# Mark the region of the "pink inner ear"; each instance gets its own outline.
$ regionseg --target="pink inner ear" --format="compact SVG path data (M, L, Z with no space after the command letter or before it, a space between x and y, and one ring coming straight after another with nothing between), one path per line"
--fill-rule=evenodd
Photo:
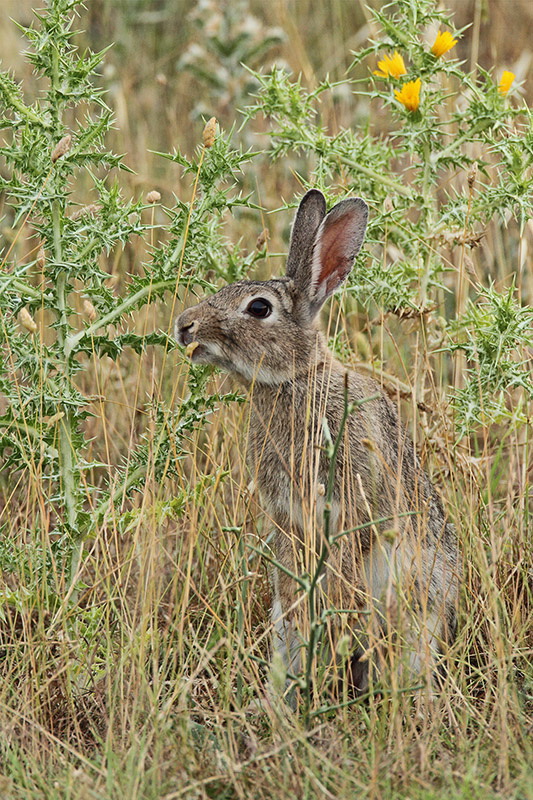
M326 294L330 294L346 277L350 271L354 260L354 249L353 245L354 233L354 225L353 214L347 213L326 227L321 237L319 254L320 264L320 270L318 275L317 284L325 289Z

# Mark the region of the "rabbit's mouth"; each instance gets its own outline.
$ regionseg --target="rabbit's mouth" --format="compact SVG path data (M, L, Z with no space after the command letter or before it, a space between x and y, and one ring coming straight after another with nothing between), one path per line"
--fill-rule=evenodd
M223 367L227 369L228 359L221 351L219 347L216 343L203 343L195 340L187 345L185 352L190 359L192 363L199 364L210 364Z
M194 341L187 345L185 352L190 359L193 363L200 363L205 360L209 361L209 349L207 346L203 345L197 341Z

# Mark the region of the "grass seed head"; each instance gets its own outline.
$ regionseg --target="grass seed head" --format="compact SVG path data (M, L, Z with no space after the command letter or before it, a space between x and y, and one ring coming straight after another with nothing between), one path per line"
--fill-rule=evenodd
M211 148L215 142L217 121L215 117L211 117L208 121L204 127L202 136L203 146L206 148Z
M256 249L259 251L263 250L269 237L269 232L265 227L261 232L257 238L256 243Z
M71 145L72 138L70 134L67 134L59 141L52 152L51 159L53 164L60 158L69 152Z
M18 315L18 320L21 325L32 334L36 333L38 328L37 324L26 307L23 307L20 311Z
M91 322L95 320L97 316L97 313L95 308L91 301L87 299L84 299L83 304L83 313Z
M45 250L43 245L42 244L39 248L37 255L36 262L37 266L42 270L44 267L46 263L46 255Z

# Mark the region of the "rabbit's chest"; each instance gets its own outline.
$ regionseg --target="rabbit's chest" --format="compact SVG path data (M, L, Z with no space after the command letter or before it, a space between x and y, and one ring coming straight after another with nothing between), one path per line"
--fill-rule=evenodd
M264 415L256 415L250 427L248 446L248 461L251 472L258 487L265 509L277 520L283 519L303 530L308 520L318 512L321 517L321 506L324 502L324 486L327 479L327 465L320 456L322 449L321 441L301 418L288 421L281 417L275 419L273 415L266 421Z

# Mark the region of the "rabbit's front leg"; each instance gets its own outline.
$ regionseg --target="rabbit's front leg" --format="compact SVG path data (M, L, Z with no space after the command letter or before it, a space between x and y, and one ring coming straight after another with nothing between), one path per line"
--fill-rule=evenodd
M302 639L298 624L298 606L302 599L295 581L288 572L296 576L301 569L302 534L291 524L289 516L279 513L274 516L278 527L273 536L273 548L276 561L287 571L274 567L272 578L272 588L273 592L271 610L272 638L272 667L269 682L269 692L277 694L283 693L289 704L293 705L292 698L288 696L287 691L291 683L291 678L298 675L302 668ZM274 673L282 668L288 675L282 688Z
M294 675L300 671L301 663L301 642L298 636L293 615L283 611L283 607L280 590L280 577L279 570L275 569L273 580L273 597L271 610L272 636L272 648L273 654L279 654L287 671Z

